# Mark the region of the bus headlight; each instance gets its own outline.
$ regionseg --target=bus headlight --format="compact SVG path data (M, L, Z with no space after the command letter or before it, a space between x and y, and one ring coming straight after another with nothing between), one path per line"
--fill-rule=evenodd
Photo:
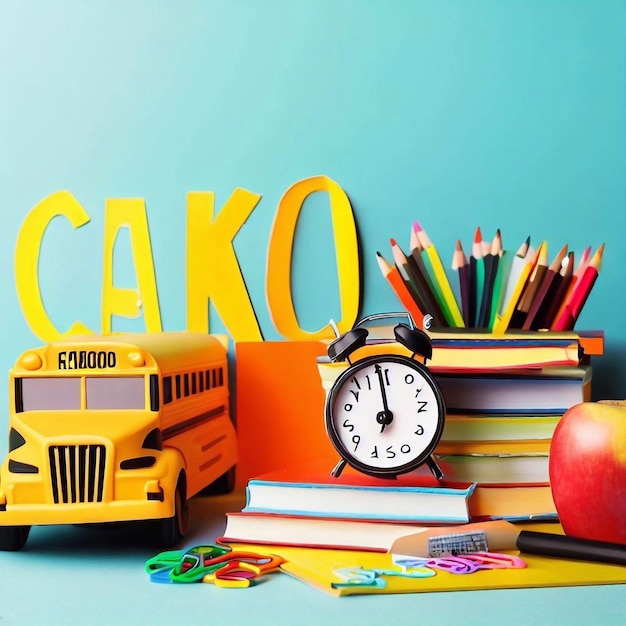
M142 457L137 457L121 461L120 465L120 469L125 470L140 469L152 467L156 462L156 457L152 456L144 456Z
M24 438L15 428L11 428L9 435L9 452L13 451L13 450L17 449L26 443Z
M9 472L14 473L39 473L39 468L33 465L9 459L8 466Z
M159 451L163 451L163 443L162 432L160 428L155 428L148 433L145 438L142 444L142 448L146 449L150 449Z

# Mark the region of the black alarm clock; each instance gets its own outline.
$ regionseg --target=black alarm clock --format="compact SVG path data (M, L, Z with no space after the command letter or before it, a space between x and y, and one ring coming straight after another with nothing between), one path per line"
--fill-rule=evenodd
M411 352L411 356L396 354L377 354L365 357L352 363L348 356L367 342L368 329L356 327L329 344L328 355L331 361L348 361L348 367L337 377L327 395L325 407L325 421L326 431L341 460L331 473L337 478L347 464L364 474L384 478L395 478L398 474L407 473L425 464L439 480L443 475L433 456L433 452L441 437L445 419L445 405L441 391L425 363L432 355L432 346L428 334L418 329L402 323L394 327L394 338ZM424 363L415 359L416 354L424 357Z

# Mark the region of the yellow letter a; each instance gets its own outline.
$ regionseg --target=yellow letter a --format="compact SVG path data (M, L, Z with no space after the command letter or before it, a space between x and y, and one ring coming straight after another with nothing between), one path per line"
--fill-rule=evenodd
M117 315L130 318L138 317L143 309L146 331L151 332L161 332L162 329L152 253L144 199L106 199L103 260L104 270L102 296L102 332L109 335L112 331L112 316ZM133 260L136 273L137 289L115 287L113 283L113 255L115 242L118 232L122 227L129 227Z

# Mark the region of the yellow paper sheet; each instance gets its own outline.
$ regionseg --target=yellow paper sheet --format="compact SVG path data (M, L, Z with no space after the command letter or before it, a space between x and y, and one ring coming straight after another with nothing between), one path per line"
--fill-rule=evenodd
M470 574L462 575L439 571L431 578L410 578L395 576L384 576L385 586L380 588L360 586L336 588L331 587L333 582L341 582L340 578L333 575L333 569L345 567L359 567L371 569L394 569L391 553L384 553L301 548L280 546L244 545L231 544L234 548L259 552L265 554L278 554L288 561L280 567L283 571L312 586L335 596L373 594L416 593L443 591L461 591L493 589L574 586L626 583L626 567L622 566L517 553L526 561L527 567L523 569L501 569L480 571ZM544 524L520 525L520 529L527 528L544 532L560 532L559 524L548 523Z

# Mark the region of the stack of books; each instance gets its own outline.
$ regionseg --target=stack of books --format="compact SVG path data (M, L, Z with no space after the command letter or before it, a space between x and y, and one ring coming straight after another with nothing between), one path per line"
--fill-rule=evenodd
M562 415L573 405L590 399L592 372L589 355L602 353L602 333L581 334L544 332L510 335L499 338L489 335L469 337L457 334L436 333L432 340L439 345L438 362L434 351L431 367L442 391L446 405L446 421L443 434L436 451L447 480L472 482L477 484L470 502L470 517L476 518L531 519L557 517L549 482L549 452L552 435ZM447 343L453 359L445 359ZM465 349L464 359L457 355Z
M402 475L395 479L374 478L356 472L349 467L337 478L331 476L332 463L319 462L314 468L310 465L290 468L268 473L248 481L246 491L246 506L239 512L227 513L226 527L221 541L232 543L246 543L376 551L386 552L396 539L418 532L427 526L452 525L464 524L470 520L469 500L476 486L471 483L437 481L427 469Z
M501 336L459 329L429 331L433 349L428 365L442 391L446 407L445 427L436 452L446 480L452 483L473 483L477 485L468 501L471 519L498 518L521 520L557 517L550 489L548 468L550 443L557 424L567 409L577 403L590 400L592 375L591 356L603 354L604 338L602 331L513 331ZM397 342L374 340L353 353L355 358L384 353L410 354L409 350ZM327 393L337 377L347 366L347 362L332 362L318 357L318 369L323 387Z

